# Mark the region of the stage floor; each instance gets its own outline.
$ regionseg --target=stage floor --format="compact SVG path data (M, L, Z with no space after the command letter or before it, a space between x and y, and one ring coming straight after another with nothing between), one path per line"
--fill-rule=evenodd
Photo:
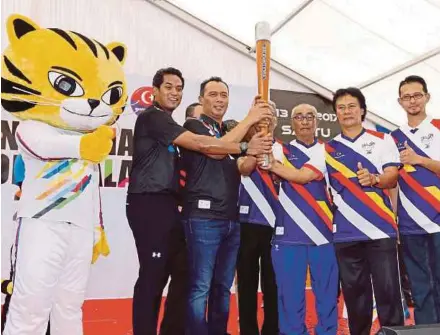
M84 335L132 335L132 330L131 321L132 299L115 299L113 300L87 300L84 306ZM231 304L228 331L231 335L239 335L238 318L237 304L235 295L231 295ZM314 311L314 297L311 290L307 290L307 310L306 323L311 335L313 332L313 328L316 323L316 315ZM343 303L339 303L339 316L340 314L338 335L349 335L346 319L342 318ZM260 324L263 319L263 309L259 308L258 313L258 317ZM378 320L376 320L372 331L373 335L379 328ZM406 321L406 324L413 324L412 311L411 318ZM259 300L260 307L262 298L260 293Z

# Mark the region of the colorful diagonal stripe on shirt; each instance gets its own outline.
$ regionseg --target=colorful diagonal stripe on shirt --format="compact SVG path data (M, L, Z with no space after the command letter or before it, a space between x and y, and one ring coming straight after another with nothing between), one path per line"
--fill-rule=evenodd
M330 242L329 238L325 237L326 232L324 231L321 232L316 225L316 222L312 222L309 215L304 212L305 206L300 206L298 201L293 201L290 196L286 194L281 186L279 197L280 203L287 216L294 222L293 228L297 227L298 232L294 235L303 234L314 244L319 245L326 244ZM327 230L327 235L332 236ZM285 226L286 231L289 228ZM275 234L275 238L277 238L277 234ZM301 199L304 201L306 199Z
M89 184L91 180L92 175L84 176L80 182L76 184L72 184L67 187L60 192L55 197L51 198L51 204L46 207L42 210L33 216L33 218L39 218L48 212L54 209L58 209L62 208L70 202L79 196ZM71 192L73 193L67 197L64 196Z
M46 201L50 202L46 207L34 216L36 218L41 217L51 210L61 208L78 196L84 191L89 184L91 179L91 175L84 176L84 173L89 163L85 162L82 162L80 168L75 172L72 171L72 166L76 163L78 163L78 159L71 159L46 163L41 170L37 174L36 179L52 180L46 184L47 189L40 194L36 196L36 200Z
M69 180L67 179L61 179L55 184L47 190L42 193L35 198L38 200L42 200L46 198L48 196L53 193L60 188L69 182Z
M414 191L415 192L435 209L440 212L440 200L438 199L420 184L404 170L402 168L399 172L400 175L403 179Z
M253 204L257 207L259 211L264 218L267 223L272 227L275 225L276 217L274 212L268 200L264 195L258 188L250 176L246 177L242 177L241 182L242 187L244 188L243 192L246 191Z
M397 225L393 215L391 211L385 211L381 208L380 204L377 203L362 190L359 186L352 182L341 173L337 172L331 174L333 178L334 178L349 191L371 210L388 223L397 231Z
M290 183L289 183L293 189L297 191L307 202L314 210L322 220L329 229L332 230L332 224L333 216L330 210L323 200L322 201L327 208L325 211L322 207L310 192L302 185L300 185L292 182Z
M383 199L380 195L375 192L365 192L365 194L369 196L381 209L391 217L395 219L395 215L394 214L391 210L385 203Z
M310 154L324 154L322 153L304 151L300 148L293 145L283 144L283 155L281 159L282 163L288 168L292 168L298 171L305 167L315 172L316 178L312 181L303 185L292 182L284 181L281 183L279 199L280 199L280 206L276 224L276 228L280 228L279 233L275 233L274 238L278 243L314 245L321 245L331 242L333 237L333 215L331 209L323 173L314 166L309 163L311 160ZM324 156L320 157L324 161Z
M278 199L278 195L272 180L270 174L264 171L261 171L258 167L256 170L264 182L271 192L275 199Z
M347 178L353 178L357 177L357 174L350 169L345 165L343 163L339 162L326 152L326 163L327 163L333 168Z
M43 173L44 173L50 169L56 164L60 164L60 162L58 161L49 161L51 162L47 162L43 167L37 174L35 178L38 179L42 177Z
M429 186L424 188L430 193L439 201L440 201L440 189L438 187L434 186Z

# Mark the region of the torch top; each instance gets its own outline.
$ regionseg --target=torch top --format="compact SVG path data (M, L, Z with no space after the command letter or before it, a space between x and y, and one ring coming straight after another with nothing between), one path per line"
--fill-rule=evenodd
M256 41L261 40L269 40L270 42L271 36L271 32L269 23L266 21L259 21L255 26L255 39Z

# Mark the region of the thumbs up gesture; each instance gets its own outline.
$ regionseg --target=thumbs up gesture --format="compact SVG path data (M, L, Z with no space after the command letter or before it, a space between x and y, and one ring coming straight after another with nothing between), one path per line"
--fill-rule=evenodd
M363 167L361 162L358 162L357 167L358 168L357 175L359 183L363 186L373 186L376 182L376 176L372 174L368 171L368 169Z
M401 163L410 165L414 165L421 164L421 156L416 153L415 152L408 144L406 140L404 144L405 148L405 149L400 152L400 157Z

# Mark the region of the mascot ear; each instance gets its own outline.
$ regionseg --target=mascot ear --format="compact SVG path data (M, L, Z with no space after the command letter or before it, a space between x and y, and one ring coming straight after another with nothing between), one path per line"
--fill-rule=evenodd
M125 45L121 43L117 42L112 42L106 45L106 46L116 57L122 65L123 65L126 59L127 53L127 49Z
M27 17L22 15L14 14L8 17L7 24L7 32L9 40L11 44L18 40L23 36L32 31L40 29L40 27L35 23Z

